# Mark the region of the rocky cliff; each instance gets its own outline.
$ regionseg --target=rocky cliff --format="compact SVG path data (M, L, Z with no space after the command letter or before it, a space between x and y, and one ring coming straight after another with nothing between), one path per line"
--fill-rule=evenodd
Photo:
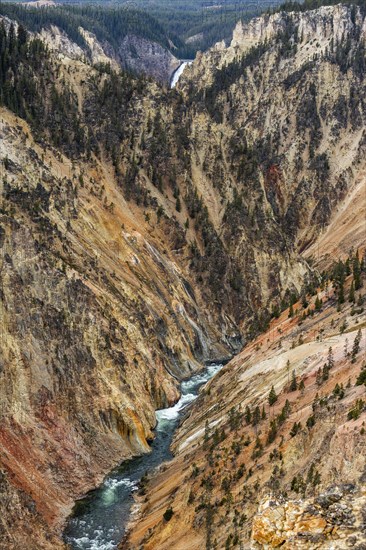
M319 233L337 230L362 190L364 163L364 25L361 11L334 6L306 14L277 14L237 27L231 47L219 46L201 57L189 69L179 89L168 91L153 81L127 75L116 65L102 65L109 53L88 34L94 52L91 63L73 40L54 29L54 48L43 48L50 34L28 37L18 29L17 50L3 74L0 147L2 196L0 221L2 338L0 399L1 407L0 448L2 505L0 540L7 548L54 548L62 545L56 537L74 500L96 484L107 470L133 454L147 452L155 423L154 410L177 400L179 381L200 368L205 360L227 357L269 327L270 319L297 301L300 293L313 293L319 278L305 259L317 245ZM267 350L258 371L250 355L267 334L246 348L199 401L201 412L185 425L177 440L178 461L171 468L181 468L182 450L195 432L204 433L204 423L216 410L217 392L225 386L224 412L234 406L243 387L251 389L251 401L264 397L271 379L279 392L286 376L280 356L281 372L271 369L273 348ZM172 538L182 527L178 520L153 530L150 548L172 548ZM308 348L301 348L304 374L309 376L328 348L317 342L310 353L319 354L310 367L305 361ZM346 242L356 247L362 242L362 207L356 207L357 229ZM205 519L190 512L187 521L189 538ZM337 39L335 20L343 24L345 43ZM144 538L150 522L148 518L133 535ZM201 461L201 448L193 449L188 461ZM252 44L255 26L266 41ZM311 38L310 28L324 29L317 41ZM254 505L245 514L250 522L257 511ZM4 41L9 52L10 21ZM198 533L197 544L205 540L205 532ZM351 389L348 398L353 399L360 390ZM211 419L226 424L225 415ZM251 524L243 522L247 538ZM159 515L167 500L159 501ZM178 501L183 492L175 486ZM258 372L263 385L256 385ZM246 370L249 359L254 370Z
M364 298L361 289L357 294L358 308L348 301L339 307L334 285L327 281L326 285L304 303L294 304L294 314L287 309L271 326L269 330L248 346L209 383L185 418L176 435L173 448L176 456L172 462L163 465L144 486L137 501L129 538L120 548L170 549L235 548L269 549L278 547L315 549L322 548L363 548L366 540L365 513L365 346ZM350 274L345 287L347 294L354 280ZM172 510L170 520L166 514L166 510Z
M257 180L257 187L276 222L282 227L301 252L316 237L318 230L326 226L338 202L353 188L354 180L364 168L364 85L365 31L364 15L357 9L340 5L303 13L281 13L256 19L246 24L238 23L230 48L219 47L203 55L187 69L181 84L182 90L210 114L210 119L215 128L225 128L221 140L227 162L235 172L238 194L246 194L248 177ZM246 185L240 188L241 178ZM253 171L249 174L245 164ZM245 154L247 163L242 162Z
M353 296L354 281L350 271L345 287L346 305L338 283L324 275L322 286L310 292L270 324L269 330L244 349L206 388L178 430L174 444L175 460L166 465L148 482L137 501L137 518L123 547L152 549L215 548L362 548L365 543L364 378L364 300L362 288ZM362 11L338 5L311 12L269 15L237 26L231 46L218 45L187 69L179 87L214 134L218 131L224 165L237 168L235 180L238 216L254 207L249 204L256 189L260 188L270 214L298 252L324 268L364 244L365 135L364 130L365 25ZM218 154L211 154L211 142L202 154L202 166L212 167ZM241 238L251 225L238 218ZM210 172L213 182L217 172ZM348 101L357 96L356 104Z
M221 335L201 317L191 285L166 248L175 246L163 229L149 236L150 226L137 211L130 210L104 166L96 164L91 172L84 172L53 152L34 143L29 128L6 111L1 112L2 197L1 238L2 255L1 304L2 313L1 386L1 462L7 473L38 507L42 516L52 525L67 512L73 498L96 482L101 473L132 454L147 452L155 421L154 410L173 402L178 396L178 380L201 368L199 361L228 354L228 346L220 343ZM10 524L6 536L15 529Z

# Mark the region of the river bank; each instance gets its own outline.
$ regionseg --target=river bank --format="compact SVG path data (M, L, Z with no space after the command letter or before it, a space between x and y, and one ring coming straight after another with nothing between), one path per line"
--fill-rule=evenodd
M206 367L204 371L183 382L181 386L181 399L172 407L156 411L157 422L156 436L151 446L151 453L126 461L108 475L100 487L92 491L75 505L73 513L68 522L64 534L65 541L73 550L111 550L116 549L126 533L127 528L131 520L131 512L135 503L134 494L138 489L141 478L167 460L172 458L170 445L179 422L186 412L187 406L197 398L201 387L221 369L222 364L214 364Z

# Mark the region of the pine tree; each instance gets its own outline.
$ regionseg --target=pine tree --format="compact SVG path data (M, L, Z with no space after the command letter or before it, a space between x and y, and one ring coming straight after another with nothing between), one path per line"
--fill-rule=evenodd
M355 303L355 286L354 281L352 281L350 289L349 296L348 298L350 303Z
M276 303L277 304L272 304L271 312L271 316L275 318L279 318L280 314L280 310L278 304Z
M264 420L265 420L267 416L266 414L264 404L262 408L261 419Z
M27 40L27 32L25 28L20 24L18 27L17 37L18 41L18 50L20 51L23 45L24 46L26 44Z
M362 334L361 329L359 329L356 336L354 341L351 355L352 359L352 363L354 363L356 360L357 354L359 353L360 349L360 343L362 338Z
M359 290L360 289L362 285L361 274L361 268L359 259L358 250L353 260L352 267L353 268L354 284L355 290Z
M327 364L329 369L333 368L334 366L334 359L332 347L329 347L328 353Z
M293 305L291 303L289 310L289 312L288 317L291 318L293 317L294 313Z
M316 416L313 415L309 416L306 422L306 426L310 429L315 425L315 417Z
M267 436L267 444L271 444L275 439L277 434L277 423L275 419L272 419L270 423L270 429Z
M230 429L231 431L236 430L238 429L240 421L240 414L234 406L230 409L228 416L229 416L229 423Z
M260 409L258 405L257 405L254 410L253 414L252 421L253 426L255 426L259 423L260 419Z
M322 307L322 301L319 297L318 294L315 301L315 309L316 311L320 311Z
M345 271L347 276L349 276L351 273L350 260L348 257L345 263Z
M326 362L323 366L322 373L322 382L324 382L329 379L329 367L327 363Z
M286 363L287 373L288 382L289 384L289 380L290 364L290 360L288 359Z
M343 282L340 282L338 292L338 303L339 305L343 304L345 300L344 293L344 286Z
M161 219L164 214L164 210L162 206L160 204L159 206L156 213L157 217L157 219L158 223L159 223Z
M292 427L290 433L291 437L292 437L296 436L299 431L301 430L301 426L302 427L300 422L295 422Z
M248 425L251 423L252 416L251 411L249 406L247 406L245 412L245 420Z
M322 383L322 369L319 367L318 371L317 369L316 379L316 383L319 387Z
M298 390L297 389L297 382L295 370L293 370L292 373L292 377L291 384L289 390L291 392Z
M361 371L357 378L356 382L356 386L364 384L366 387L366 367L363 367L361 370Z
M348 338L345 339L344 350L344 357L347 359L349 357L348 346Z
M288 399L286 399L285 404L283 408L283 413L286 419L290 415L291 409L291 405Z
M272 407L277 400L278 398L273 385L272 385L268 398L269 405Z
M343 384L340 384L340 386L337 382L336 385L333 390L333 395L337 397L338 397L339 400L343 398L345 393L344 391Z

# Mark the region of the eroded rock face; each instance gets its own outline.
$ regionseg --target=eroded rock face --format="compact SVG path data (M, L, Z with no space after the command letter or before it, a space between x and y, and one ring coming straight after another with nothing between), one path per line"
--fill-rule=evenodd
M340 315L331 289L329 295L317 317L301 322L301 337L298 341L298 320L290 319L286 310L271 326L269 331L260 336L223 368L204 390L177 431L173 445L175 458L153 475L144 489L144 496L137 497L137 519L132 523L126 548L137 550L143 544L146 549L177 550L185 547L195 550L208 546L222 548L230 544L256 549L286 548L290 549L363 548L366 542L365 519L365 387L355 384L364 360L361 353L353 364L344 354L345 345L356 336L362 313L351 316L351 305L345 305ZM334 367L325 383L317 381L317 374L327 360L330 346L334 355ZM288 366L294 370L297 378L304 383L291 392ZM342 324L346 319L349 324L350 333L340 334L334 331L335 323ZM348 414L360 399L362 413L354 421ZM278 397L274 405L269 407L268 396L272 385ZM175 512L168 524L164 520L163 514L170 507ZM321 327L322 339L314 337ZM366 333L364 328L361 341L365 343Z
M289 547L290 544L295 545L295 539L303 537L308 539L315 539L319 542L323 539L324 541L327 531L327 521L319 515L311 514L306 511L306 507L301 503L297 503L287 502L282 505L276 502L267 502L259 507L258 514L253 518L252 539L253 547L266 548L274 548L282 546Z
M85 54L82 48L76 44L64 33L56 26L52 25L49 29L42 29L39 34L41 38L47 45L50 49L54 51L59 55L63 55L75 60L82 58Z
M312 11L297 13L279 13L255 18L247 22L239 22L236 27L233 33L233 38L231 42L231 47L239 50L244 51L265 41L270 41L280 33L285 31L289 22L293 25L298 28L299 35L303 43L314 43L314 41L329 41L332 39L338 43L346 36L350 36L356 27L364 35L364 20L359 10L340 4L336 6L323 6L316 10L316 12ZM353 9L352 20L350 16Z
M1 463L9 483L14 483L19 493L14 495L14 515L8 516L6 501L1 504L5 523L0 542L8 548L18 548L25 533L24 522L29 520L35 533L51 528L57 530L75 498L97 483L105 472L125 458L149 451L147 440L152 439L155 422L154 410L172 404L178 397L178 381L200 369L203 361L229 352L215 328L201 319L195 295L184 273L160 247L159 241L146 234L117 190L111 191L116 205L112 213L87 189L98 176L99 184L109 186L102 169L95 166L92 172L77 175L49 150L41 148L32 141L28 127L3 109L0 122L2 170L1 253L1 339L0 387L1 419ZM20 511L26 496L31 504L30 511L25 515ZM39 533L39 548L48 546ZM37 548L37 533L33 542Z
M259 505L258 512L253 519L251 539L251 548L256 549L290 548L297 549L305 548L311 550L322 548L331 548L344 549L362 546L362 536L366 498L364 492L354 485L344 485L331 487L315 499L279 502L271 499L264 501Z
M173 54L159 44L131 35L127 35L118 47L118 57L122 67L138 74L142 73L153 77L162 83L169 83L172 75L179 66L180 62Z
M256 174L257 185L252 187L253 196L263 192L265 204L269 207L274 217L301 250L305 249L317 236L317 229L327 225L337 204L351 191L356 178L364 169L364 99L346 105L347 98L356 97L364 86L363 61L363 53L365 48L364 17L359 10L339 5L305 13L281 13L238 24L231 45L227 48L216 48L202 55L185 72L179 84L180 88L202 106L201 125L207 108L211 116L210 124L221 136L221 152L230 163L237 182L245 178L247 187L252 175L239 163L244 153L249 163L259 163L261 171ZM205 166L214 166L215 157L208 149L203 157ZM253 209L244 190L242 200L250 213ZM238 201L233 201L230 210L231 217L238 214L232 206ZM344 49L345 37L349 38L349 51ZM348 153L340 156L339 151L343 145ZM215 169L209 175L215 181Z
M255 30L237 27L234 44L226 49L222 43L189 67L180 91L166 92L155 83L116 79L84 62L75 46L56 33L51 62L57 69L57 85L65 82L70 93L66 96L80 118L81 134L91 142L81 146L81 141L52 148L55 126L67 131L66 120L49 117L43 122L53 126L33 136L31 128L2 108L0 144L2 199L0 223L2 344L0 370L1 431L1 465L14 492L17 526L11 530L13 518L1 501L5 529L0 533L7 548L24 547L24 522L32 524L31 543L36 548L38 530L41 547L55 547L43 540L45 532L56 533L75 499L97 483L108 469L131 455L147 451L155 421L154 410L177 400L179 380L198 370L205 360L226 357L269 325L269 308L288 292L299 291L312 270L298 253L316 240L320 230L332 220L338 204L348 207L347 196L365 166L365 124L364 77L353 63L348 67L325 55L333 12L338 13L344 29L358 29L351 41L350 60L364 38L364 25L359 11L353 23L351 12L337 7L321 13L325 29L318 46L306 29L319 27L319 11L311 15L275 16L252 23L262 36L274 37L255 59L230 73L229 83L220 84L219 68L246 53ZM201 396L191 420L183 425L174 445L181 458L203 437L207 409L212 422L223 422L232 400L265 398L270 381L279 388L287 376L280 352L259 357L251 346L256 362L246 355L234 377L227 369L211 387L212 395ZM336 429L319 426L317 445L311 445L316 461L327 451L332 475L362 471L362 441L340 421ZM171 537L177 536L193 550L205 544L204 535L195 530L206 522L204 506L195 518L191 508L182 529L178 514L152 534L151 548L171 549ZM324 360L324 345L311 344L311 365L306 364L309 348L301 347L301 358L291 352L289 340L286 353L314 383L314 365ZM124 46L129 55L139 45L141 55L159 59L161 52L150 44L137 44L130 36ZM288 445L289 461L305 460L303 442L300 438ZM257 491L251 482L242 495L253 517ZM182 510L187 503L189 486L180 474L190 476L181 463L176 476L184 490ZM88 36L97 62L112 54ZM294 36L287 40L272 33L286 25ZM363 233L359 231L351 244L358 246ZM354 463L341 457L346 442L348 455ZM30 498L29 515L21 513ZM129 61L137 67L142 57ZM169 66L175 61L163 54ZM337 410L338 420L346 411Z
M117 47L108 42L101 43L93 33L80 27L80 32L86 43L86 48L82 48L73 42L67 35L55 26L51 26L48 30L43 28L39 35L49 48L59 55L63 55L75 60L86 58L90 59L93 64L104 63L110 64L115 71L121 68L132 72L138 75L146 75L152 77L162 84L169 85L172 74L179 67L180 61L169 50L158 43L133 35L126 35Z

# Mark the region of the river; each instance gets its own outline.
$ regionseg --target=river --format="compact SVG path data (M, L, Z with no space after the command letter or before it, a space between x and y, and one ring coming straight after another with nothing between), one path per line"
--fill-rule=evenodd
M204 371L181 383L181 399L172 407L156 411L157 424L156 431L156 436L151 446L152 452L125 462L118 468L106 477L102 485L77 503L65 529L64 536L65 541L74 549L91 550L112 550L116 548L118 543L123 537L133 503L133 492L137 490L139 481L144 474L172 457L170 447L176 427L187 406L197 398L200 388L218 372L223 365L209 365Z

